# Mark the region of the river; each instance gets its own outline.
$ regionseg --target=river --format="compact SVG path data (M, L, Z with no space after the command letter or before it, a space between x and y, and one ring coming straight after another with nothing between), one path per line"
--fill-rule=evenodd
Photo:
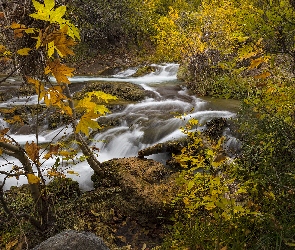
M141 77L131 77L137 69L133 68L123 71L108 77L84 77L82 76L71 78L71 85L97 81L105 81L130 82L141 85L145 89L153 92L153 97L148 97L141 102L129 104L122 110L107 115L108 118L119 120L121 124L97 134L91 141L91 146L99 149L97 156L100 161L105 161L114 158L137 156L138 151L152 145L170 140L177 139L183 135L179 129L191 118L195 118L199 120L200 124L204 124L211 119L220 117L229 118L234 117L238 107L238 102L230 100L209 99L199 98L189 93L176 76L178 68L178 64L164 64L160 65L154 65L158 70ZM82 190L92 190L92 184L90 178L93 172L86 162L78 162L66 168L75 171L79 175L67 175L79 182ZM63 127L54 130L45 130L40 133L39 142L43 142L58 141L65 133L69 134L73 132L71 128ZM34 104L37 100L37 96L32 96L29 101L25 99L13 98L4 103L1 103L1 107L29 104ZM8 170L14 165L19 163L13 159L8 157L3 157L0 161L0 170ZM36 140L34 135L11 134L10 136L21 144ZM13 185L20 185L27 182L22 176L20 179L10 178L6 181L5 188L6 189ZM51 158L43 164L44 171L50 168L57 160ZM159 154L150 157L156 160L165 162L165 155ZM8 125L2 119L0 124L3 128ZM183 119L175 118L177 114L181 114ZM4 176L0 176L0 182ZM228 144L232 138L229 137Z

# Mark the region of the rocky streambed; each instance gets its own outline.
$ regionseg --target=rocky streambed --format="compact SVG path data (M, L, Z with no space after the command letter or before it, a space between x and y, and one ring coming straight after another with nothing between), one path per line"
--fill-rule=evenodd
M110 79L96 81L95 77L81 82L77 81L70 86L76 100L80 99L87 91L100 90L118 97L117 101L108 104L108 108L114 113L98 120L105 127L100 133L92 132L90 144L93 148L99 148L99 154L106 152L111 159L103 161L102 166L108 174L103 178L91 173L92 190L81 192L81 184L66 178L55 178L48 186L49 199L53 202L52 206L55 219L51 230L45 234L38 232L24 221L26 229L25 233L19 233L19 223L16 219L10 220L0 208L1 227L3 242L2 247L16 240L20 245L32 247L48 237L66 229L73 229L83 231L90 231L101 237L110 249L149 249L160 245L167 232L167 227L171 223L169 219L173 209L171 201L177 192L176 178L179 169L176 163L169 160L172 154L180 151L182 147L186 145L185 139L181 139L179 127L192 117L201 119L203 126L212 129L207 132L219 137L223 132L226 125L225 119L234 116L233 112L222 110L213 110L203 101L187 93L185 89L172 79L169 71L163 71L156 75L149 73L151 78L157 76L158 80L148 84L151 79L137 77L126 80L126 75L115 82ZM36 105L33 91L27 86L22 86L18 80L6 84L8 88L13 89L16 94L10 95L13 91L3 91L0 112L7 122L16 116L20 117L19 121L9 125L13 134L29 135L38 130L53 130L68 124L70 120L64 115L59 113L53 108L48 109L41 105ZM13 188L5 193L9 203L19 212L29 211L33 205L26 185L19 188ZM126 157L117 157L119 151L129 146L132 151L124 152ZM150 159L146 159L152 155L159 155L161 162ZM174 116L196 109L180 119ZM164 78L173 81L159 85L164 73ZM33 116L38 113L37 124ZM165 65L161 69L169 69L169 65ZM216 122L207 123L217 117ZM23 87L26 91L16 91ZM81 175L86 168L82 166ZM92 141L98 141L96 145Z

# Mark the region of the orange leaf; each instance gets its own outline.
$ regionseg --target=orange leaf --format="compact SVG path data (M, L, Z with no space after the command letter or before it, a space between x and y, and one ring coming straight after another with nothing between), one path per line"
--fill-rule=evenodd
M0 131L0 136L4 136L9 130L9 128L5 128L1 130Z
M49 158L53 156L51 155L57 155L58 153L59 148L59 144L55 145L54 144L50 144L50 148L48 153L42 158L46 159L50 159Z
M251 66L250 64L249 69L253 69L258 67L261 63L265 62L265 59L261 57L256 59L255 59L251 61Z
M26 28L26 26L24 25L13 22L10 27L13 29L14 29L14 36L17 38L21 38L23 36L23 32Z
M49 62L49 63L45 70L45 74L48 74L50 71L56 79L56 81L60 84L64 83L69 84L70 84L70 82L67 77L69 77L73 76L73 71L76 69L68 67L65 65L60 63L60 62L57 58L56 60Z
M254 76L255 79L264 79L270 76L271 74L272 73L265 71L267 72L263 72L262 74Z
M64 178L66 176L62 173L54 170L50 170L47 172L47 176L54 177L60 177Z
M39 151L40 147L34 142L33 141L30 145L28 142L25 145L25 150L29 158L34 162L36 162L38 160L39 156Z
M25 25L16 23L17 22L13 22L10 27L13 29L24 29L27 27Z

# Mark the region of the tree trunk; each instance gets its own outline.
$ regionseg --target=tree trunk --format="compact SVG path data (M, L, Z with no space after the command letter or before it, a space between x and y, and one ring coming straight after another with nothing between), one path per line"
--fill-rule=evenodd
M46 200L45 195L39 183L32 183L28 182L31 194L33 198L37 214L37 220L31 216L27 214L17 215L15 216L27 218L34 226L40 230L44 230L48 227L50 217L49 214L49 207ZM0 142L0 147L2 147L5 154L12 156L20 161L23 167L26 176L28 177L28 174L34 174L33 169L31 163L24 150L19 146L12 145L5 142Z

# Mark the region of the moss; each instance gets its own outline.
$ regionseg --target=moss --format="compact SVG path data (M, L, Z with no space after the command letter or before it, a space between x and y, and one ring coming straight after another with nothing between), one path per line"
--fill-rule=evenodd
M114 95L115 96L122 100L129 101L139 101L143 100L146 96L146 92L141 86L134 84L130 83L112 82L95 82L93 83L88 84L80 91L75 93L74 96L75 99L82 99L87 92L96 91L102 91L108 94ZM118 104L117 100L115 103Z
M65 178L57 177L59 178L54 178L47 186L47 192L49 196L56 201L58 200L73 199L78 198L81 194L78 181L73 181L73 180L69 178Z
M143 76L156 71L156 67L155 67L148 65L147 66L143 66L139 68L136 72L136 73L133 74L132 77L138 77Z

